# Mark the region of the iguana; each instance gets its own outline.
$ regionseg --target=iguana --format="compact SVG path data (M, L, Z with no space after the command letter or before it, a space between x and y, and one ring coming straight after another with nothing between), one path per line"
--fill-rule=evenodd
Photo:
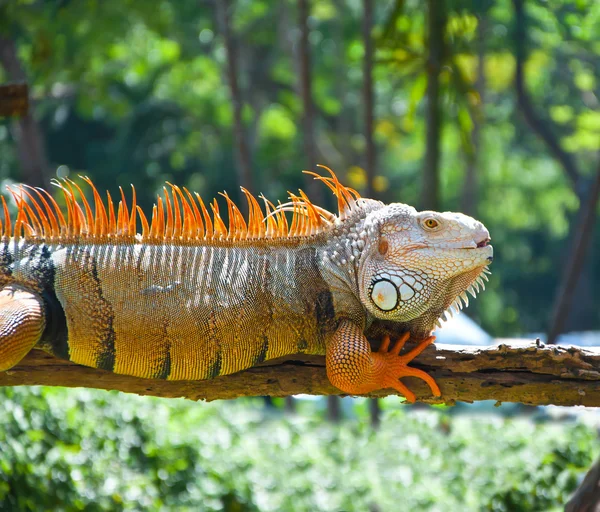
M304 193L290 194L290 202L276 206L261 195L265 211L251 192L241 188L249 206L246 218L225 192L229 223L224 223L216 199L207 207L198 194L168 183L154 205L150 222L136 203L135 188L129 205L122 190L116 211L109 192L105 204L90 179L83 177L93 195L93 209L78 184L70 180L56 181L65 199L63 210L46 190L24 186L11 191L18 209L13 222L3 197L4 224L0 226L0 371L16 365L34 346L79 364L148 379L203 380L244 370L267 360L296 353L325 354L327 374L332 384L350 395L392 387L412 402L416 396L398 379L405 376L421 377L438 397L441 390L430 375L407 364L435 340L432 330L444 312L468 302L466 292L477 293L493 254L488 231L479 221L459 213L418 212L408 205L361 198L356 191L341 184L331 170L329 176L313 175L334 192L339 207L336 215L312 203ZM402 336L391 346L389 333L374 353L364 332L388 324ZM409 337L420 342L410 352L399 354Z

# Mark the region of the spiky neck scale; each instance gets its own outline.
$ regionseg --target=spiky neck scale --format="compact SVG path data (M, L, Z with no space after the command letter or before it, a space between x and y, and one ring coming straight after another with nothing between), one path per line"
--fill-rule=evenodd
M23 239L29 242L44 242L52 244L87 243L96 244L111 243L115 244L126 243L194 245L296 245L322 238L353 214L359 196L357 192L340 184L332 171L326 168L332 177L314 176L332 189L338 200L339 211L337 215L313 204L301 190L296 194L290 193L290 202L276 206L264 196L260 196L264 206L248 191L242 188L248 204L247 218L225 192L220 195L226 200L228 225L224 222L217 199L206 205L199 194L169 183L163 188L164 196L158 196L152 210L150 222L136 201L136 192L132 186L132 199L129 204L120 188L121 198L116 208L109 192L105 203L90 179L81 177L90 186L93 196L93 207L88 201L82 189L76 182L67 179L53 182L62 192L66 206L64 214L54 198L45 190L23 185L15 190L9 188L17 206L17 217L12 221L5 199L1 199L4 212L4 223L0 222L0 231L5 239ZM293 213L290 220L286 215L287 211ZM138 234L138 220L142 232Z

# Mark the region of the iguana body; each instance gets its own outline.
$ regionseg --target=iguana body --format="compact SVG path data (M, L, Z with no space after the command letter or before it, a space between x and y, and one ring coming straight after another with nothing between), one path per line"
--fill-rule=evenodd
M34 345L79 364L150 379L201 380L234 373L273 358L296 353L327 354L327 374L334 385L349 393L363 393L392 386L414 401L414 396L397 378L414 375L427 381L436 395L441 393L430 376L406 365L432 341L431 331L439 317L481 276L492 255L488 233L480 223L459 214L418 213L408 205L387 205L360 197L333 178L321 178L337 195L340 209L337 216L313 205L303 194L276 208L265 199L266 218L257 202L248 192L249 214L247 222L227 196L229 229L222 220L215 200L211 217L200 199L176 187L157 201L150 224L135 204L129 209L123 196L115 215L110 197L105 207L94 188L94 210L81 194L80 204L75 199L77 185L68 181L61 185L67 206L66 218L47 192L24 188L14 194L19 210L13 227L6 212L0 249L0 371L14 366ZM416 339L427 339L406 356L397 355L408 335L390 350L388 337L378 353L372 353L363 332L387 321ZM142 225L142 235L135 234L138 215ZM294 211L289 227L284 211Z

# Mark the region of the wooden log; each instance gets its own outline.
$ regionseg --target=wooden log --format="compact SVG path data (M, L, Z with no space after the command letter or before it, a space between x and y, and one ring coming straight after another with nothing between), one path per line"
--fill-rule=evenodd
M443 394L442 398L434 398L424 382L413 378L402 379L416 394L419 401L431 403L453 403L460 401L495 400L501 402L518 402L531 405L568 405L600 406L600 347L589 348L550 346L533 341L508 339L487 347L440 345L430 347L413 362L414 366L429 372L438 382ZM324 356L297 355L276 359L239 373L206 381L164 381L136 378L85 367L56 358L38 350L34 350L17 366L0 374L0 386L41 385L96 388L163 397L183 397L194 400L229 399L244 396L287 396L296 394L339 395L344 394L330 384L326 376ZM371 397L383 397L396 392L388 389L372 393Z

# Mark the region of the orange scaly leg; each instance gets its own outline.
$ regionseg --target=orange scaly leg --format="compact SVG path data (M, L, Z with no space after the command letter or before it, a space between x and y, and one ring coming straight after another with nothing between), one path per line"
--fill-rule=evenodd
M406 333L390 348L390 337L386 336L377 352L372 352L369 344L361 329L353 322L345 320L341 322L337 330L327 346L326 365L328 378L334 386L350 394L364 394L378 389L393 388L403 394L410 403L414 402L416 397L399 379L405 376L418 377L425 381L431 389L434 396L441 396L440 390L434 379L426 373L420 370L408 367L408 363L421 353L435 340L435 336L430 336L406 354L400 356L400 352L411 333Z
M0 291L0 371L5 371L15 365L28 353L39 340L43 332L45 325L44 308L42 299L37 295L25 289L15 285L16 286L8 286Z

